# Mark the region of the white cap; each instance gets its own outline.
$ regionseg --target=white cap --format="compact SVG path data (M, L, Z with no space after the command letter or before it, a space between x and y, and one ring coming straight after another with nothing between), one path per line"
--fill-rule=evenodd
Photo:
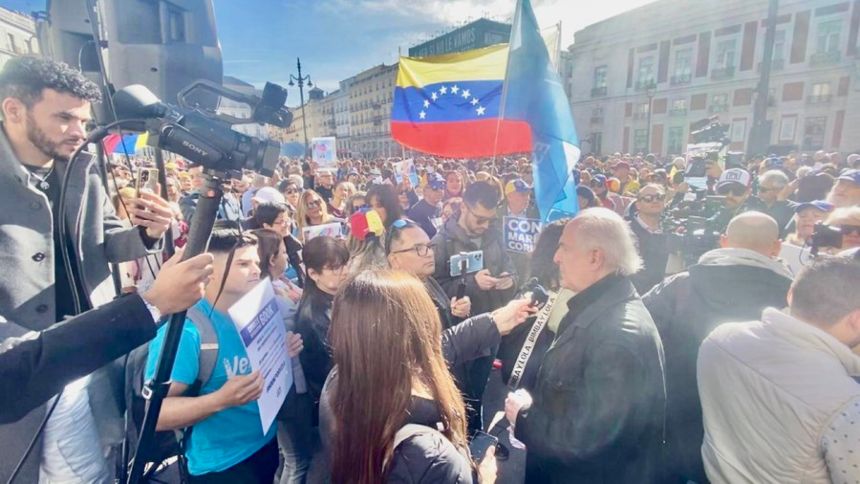
M747 171L740 168L732 168L723 172L720 177L717 184L717 188L729 184L734 183L743 185L745 187L750 187L751 176Z
M278 203L282 204L286 202L284 196L273 187L262 187L256 191L253 197L258 203Z

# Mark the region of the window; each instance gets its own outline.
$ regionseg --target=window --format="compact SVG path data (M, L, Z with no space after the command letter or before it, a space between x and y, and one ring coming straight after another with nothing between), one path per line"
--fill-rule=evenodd
M840 51L840 36L843 22L840 18L839 20L830 20L819 23L817 32L816 51L818 53L834 53Z
M668 131L668 144L667 149L669 154L679 154L684 152L683 139L684 131L684 127L670 127Z
M825 130L827 117L812 117L810 118L806 118L804 128L803 145L802 149L807 150L818 150L822 148L824 143Z
M642 87L655 83L656 79L654 69L654 57L652 56L641 57L639 62L638 79L638 84Z
M18 50L15 36L12 34L7 34L8 40L9 50L17 54Z
M646 119L649 111L649 102L644 102L642 103L636 103L634 110L634 119Z
M170 8L168 11L168 31L167 42L186 42L185 21L184 14L181 10Z
M777 29L775 32L773 52L773 60L774 64L779 63L781 66L784 62L785 56L786 39L786 33L785 29Z
M742 143L745 139L746 133L746 119L737 119L732 122L731 133L730 138L732 142L738 142Z
M736 39L729 39L725 40L718 41L716 48L715 65L715 69L734 70L736 50Z
M607 75L607 65L602 65L595 68L594 73L594 87L597 88L606 87Z
M591 151L598 155L602 153L602 132L596 132L592 134L592 138Z
M647 129L635 129L634 132L634 141L633 146L635 152L643 152L647 151Z
M830 101L832 96L831 90L831 86L829 82L824 82L820 83L813 83L811 91L808 101L811 103L822 103Z
M728 111L728 94L722 93L720 94L716 94L712 97L711 108L712 113Z
M680 115L681 114L686 114L687 108L687 100L688 99L684 98L673 99L670 110L670 114Z
M689 82L692 76L692 48L684 48L676 51L675 56L674 69L673 73L672 84L680 84Z

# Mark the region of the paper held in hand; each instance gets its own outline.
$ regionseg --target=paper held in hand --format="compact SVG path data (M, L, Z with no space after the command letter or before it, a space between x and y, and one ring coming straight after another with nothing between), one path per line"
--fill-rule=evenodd
M261 397L257 400L261 420L262 430L264 434L269 430L283 402L293 383L292 367L286 351L286 329L276 301L271 281L267 278L263 280L230 308L228 312L236 327L247 353L252 370L261 372L264 380L264 387Z

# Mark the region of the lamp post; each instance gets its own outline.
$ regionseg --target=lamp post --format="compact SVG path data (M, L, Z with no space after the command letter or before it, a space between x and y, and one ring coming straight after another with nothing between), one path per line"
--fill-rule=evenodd
M646 86L646 94L648 98L647 123L646 137L645 150L645 155L650 154L651 138L652 110L652 101L655 94L656 88L656 84L652 81Z
M290 75L290 80L288 84L290 86L295 86L297 82L300 93L300 99L302 115L302 119L304 139L304 149L305 157L307 157L309 150L309 146L307 132L307 125L305 111L305 106L303 93L303 89L305 84L309 87L313 87L310 76L308 75L302 77L301 63L299 58L297 58L297 64L298 76Z

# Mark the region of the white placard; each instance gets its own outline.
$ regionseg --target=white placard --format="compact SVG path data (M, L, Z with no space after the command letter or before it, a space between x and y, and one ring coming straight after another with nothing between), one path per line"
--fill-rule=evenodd
M337 156L336 155L336 137L319 137L317 138L312 138L312 160L317 163L319 167L336 167Z
M292 367L286 351L286 329L276 301L271 281L267 278L262 281L232 306L228 310L245 348L252 370L261 372L264 382L264 388L258 402L263 434L268 432L293 383Z

